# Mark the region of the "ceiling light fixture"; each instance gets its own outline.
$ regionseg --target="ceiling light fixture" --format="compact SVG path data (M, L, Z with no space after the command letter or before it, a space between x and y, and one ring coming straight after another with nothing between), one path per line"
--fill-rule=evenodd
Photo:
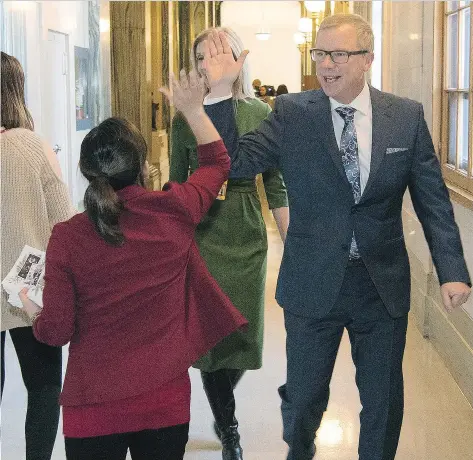
M265 27L260 27L258 31L255 34L255 35L258 40L265 41L269 40L271 38L271 34L269 29Z

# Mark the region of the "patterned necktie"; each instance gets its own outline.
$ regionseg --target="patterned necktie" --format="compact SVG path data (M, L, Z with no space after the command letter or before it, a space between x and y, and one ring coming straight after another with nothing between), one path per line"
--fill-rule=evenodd
M346 175L352 187L355 203L356 205L361 197L360 168L359 164L358 147L357 135L354 120L355 109L351 107L339 107L335 109L343 119L345 124L342 133L340 143L340 149L342 156L342 160ZM355 259L360 258L356 242L354 232L353 235L349 255L350 259Z

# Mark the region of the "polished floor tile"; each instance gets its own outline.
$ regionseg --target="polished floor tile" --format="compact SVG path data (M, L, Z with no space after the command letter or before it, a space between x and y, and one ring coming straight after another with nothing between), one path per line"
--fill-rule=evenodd
M473 411L431 344L420 335L412 320L409 328L405 362L406 409L397 460L473 460ZM285 336L282 311L274 301L274 291L282 250L276 231L270 227L269 232L270 247L268 268L265 349L263 370L247 372L236 391L237 415L241 425L241 433L245 460L285 460L286 447L281 438L282 429L277 388L285 379ZM331 389L331 400L318 435L318 460L356 460L359 429L358 414L361 406L354 380L354 369L351 359L349 342L344 335L335 368ZM13 348L8 339L6 353L7 379L2 406L2 460L24 460L24 446L23 428L26 397ZM191 370L193 394L192 401L192 418L186 460L222 460L219 445L212 431L212 418L197 371ZM63 438L59 432L52 460L64 460Z

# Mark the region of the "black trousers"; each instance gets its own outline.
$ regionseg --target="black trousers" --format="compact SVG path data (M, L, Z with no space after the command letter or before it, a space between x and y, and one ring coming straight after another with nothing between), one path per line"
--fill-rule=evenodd
M287 383L279 388L284 429L283 436L289 447L288 460L308 460L314 458L315 452L314 440L328 402L330 381L344 328L348 330L352 351L352 358L356 368L356 380L363 408L360 415L359 460L394 460L397 448L403 415L403 384L402 363L406 337L407 315L392 319L381 300L365 266L361 262L348 266L338 301L329 314L321 319L302 317L285 310L285 323L287 334Z
M125 433L87 438L65 438L66 456L67 460L125 460L129 448L132 460L181 460L184 458L185 448L188 438L189 424L184 424L164 428L157 430L144 430L139 432Z
M58 398L61 390L62 368L62 352L61 348L49 346L39 342L35 338L31 327L22 327L9 330L10 335L17 354L23 379L28 395L28 399L25 426L26 452L26 460L50 460L52 453L57 432L60 411ZM5 344L6 332L1 332L1 390L3 395L5 376ZM5 423L5 419L1 420Z

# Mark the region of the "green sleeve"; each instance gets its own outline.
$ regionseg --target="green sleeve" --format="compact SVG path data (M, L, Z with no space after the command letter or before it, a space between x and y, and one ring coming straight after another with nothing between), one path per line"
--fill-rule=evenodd
M281 172L278 169L272 168L263 173L262 176L266 195L269 207L269 209L274 209L282 207L287 207L288 203L286 189ZM271 108L269 104L265 104L267 108L266 110L267 112L266 117L271 112Z
M189 153L186 142L188 127L186 121L180 114L176 114L172 120L171 133L171 148L170 161L169 180L181 183L185 182L187 180L189 173Z
M265 191L269 207L269 209L273 209L283 207L287 207L288 203L286 189L281 172L278 169L272 168L266 171L262 174L264 186Z

